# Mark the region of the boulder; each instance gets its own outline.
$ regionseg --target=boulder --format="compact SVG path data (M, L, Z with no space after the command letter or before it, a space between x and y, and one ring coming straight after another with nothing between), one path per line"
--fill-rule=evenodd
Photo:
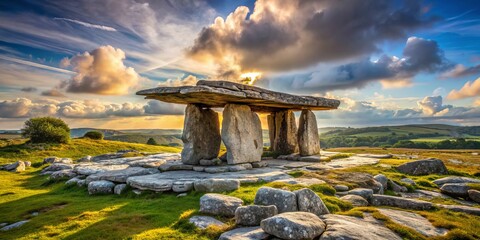
M298 134L298 142L300 155L307 156L316 155L320 153L320 143L317 124L316 118L314 114L311 110L304 109L301 113L299 121Z
M334 187L337 192L345 192L349 190L349 187L345 185L335 185Z
M77 176L76 172L75 172L71 169L67 170L62 170L54 172L50 175L49 179L55 180L64 179L68 178L69 179L74 177Z
M235 212L235 221L237 225L250 226L259 226L262 220L273 216L279 213L275 205L264 206L254 205L249 206L242 206L237 208Z
M455 176L448 176L450 177L446 177L439 179L433 181L436 185L441 186L444 184L451 183L480 183L480 179L476 179L472 178Z
M129 168L117 170L107 171L94 174L90 175L86 178L87 183L92 182L90 181L106 180L118 183L126 183L127 178L134 176L148 175L151 174L159 173L159 170L154 168L131 167L129 167Z
M386 176L382 174L378 174L373 177L376 181L382 184L384 190L386 190L388 186L388 180L389 180Z
M374 194L372 198L371 203L373 206L389 206L401 208L405 209L420 210L428 210L433 208L433 204L429 202L425 201L400 197L391 196Z
M373 195L374 194L372 189L364 188L356 188L351 190L350 191L349 189L348 194L352 195L356 195L360 196L369 201L372 199Z
M113 192L115 193L113 194L120 195L124 192L126 191L127 187L127 185L125 184L117 184L114 188Z
M398 184L391 180L389 180L388 185L389 183L389 187L392 191L397 192L406 192L409 190L404 186L402 186Z
M440 174L448 174L448 171L446 167L442 161L438 159L433 158L429 158L431 159L419 160L406 163L405 163L397 167L396 166L397 172L398 171L405 174L413 175L417 175Z
M203 213L222 216L231 217L235 216L235 212L237 208L243 205L243 200L238 198L219 194L210 194L212 193L203 195L200 199L200 212Z
M74 177L65 182L65 185L76 185L79 183L77 182L81 180L81 179L77 177Z
M225 232L221 234L218 240L263 240L270 239L270 235L266 233L259 227L246 227L242 228L238 228Z
M267 187L261 187L257 192L255 196L254 205L275 205L279 213L289 212L293 212L298 210L297 203L297 198L295 193L289 191L278 189Z
M297 130L294 112L290 110L283 111L279 111L271 114L271 116L274 120L274 126L271 130L269 127L269 131L273 131L274 132L269 134L276 136L274 138L272 150L280 154L289 154L297 152L299 150L297 138Z
M237 190L240 186L240 181L235 179L202 179L204 180L199 180L194 182L194 185L195 191L200 192L221 192L232 191Z
M260 225L264 232L275 236L282 239L291 239L295 240L302 239L313 239L321 235L324 231L326 226L324 222L316 215L312 213L306 212L285 212L266 219L262 220Z
M252 112L249 106L245 105L231 104L227 104L223 111L223 118L221 134L222 138L227 150L227 160L228 164L233 164L253 162L258 162L261 160L261 156L263 152L263 139L260 119L256 113Z
M77 181L77 186L80 187L84 187L86 184L86 180L82 179Z
M399 181L406 184L410 186L414 186L416 185L415 181L409 178L403 178Z
M472 189L468 190L468 195L471 200L477 203L480 203L480 191Z
M73 165L70 164L54 163L49 166L43 169L42 168L42 173L47 172L51 172L58 171L62 170L73 169Z
M20 227L26 223L30 221L28 220L24 220L22 221L21 221L8 225L5 226L0 229L0 231L7 231Z
M434 227L431 222L427 219L416 213L404 211L389 209L383 209L379 208L378 211L389 218L394 222L401 225L411 228L425 236L430 237L441 236L447 233L447 229L438 228Z
M320 197L314 192L308 188L304 188L299 190L294 191L295 196L296 194L297 199L297 203L298 211L307 212L309 212L319 216L330 213Z
M135 176L133 177L129 177L127 180L127 184L134 188L136 188L140 190L149 190L157 192L161 192L170 191L172 188L173 184L173 180L167 179L160 179L153 181L152 180L148 178L144 178L144 176Z
M198 165L201 159L212 159L217 157L220 149L221 140L218 113L208 108L203 108L193 104L188 104L185 110L185 117L182 138L184 145L181 154L182 162L186 164Z
M211 226L214 226L222 228L226 228L228 225L212 217L208 216L194 216L189 219L189 222L193 224L198 228L203 230Z
M469 196L468 191L470 188L467 184L463 183L446 183L448 184L443 184L441 188L440 187L441 192L447 195L454 197L460 197L464 198Z
M399 240L403 239L390 230L382 225L369 222L362 218L341 215L331 214L328 215L324 215L323 219L327 226L325 232L321 235L320 240L336 240L343 239L348 240L352 239L361 240Z
M368 201L362 197L361 196L348 194L340 198L340 200L348 202L352 204L352 206L357 207L369 206L368 205Z
M72 164L72 159L70 158L66 158L50 157L46 157L48 158L44 158L43 163L43 164L60 163L68 164Z
M176 181L178 182L173 182L172 188L172 192L173 191L177 193L187 192L193 189L193 182L189 181Z
M104 180L99 180L101 181L93 181L88 184L88 190L89 194L93 195L94 194L108 194L113 193L113 190L115 186L116 185L112 182Z

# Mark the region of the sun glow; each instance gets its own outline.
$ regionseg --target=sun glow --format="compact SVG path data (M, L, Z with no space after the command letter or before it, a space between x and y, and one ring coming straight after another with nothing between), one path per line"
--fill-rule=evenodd
M247 72L249 73L244 73L240 75L241 82L249 85L253 85L254 82L261 78L262 74L263 73L257 72Z

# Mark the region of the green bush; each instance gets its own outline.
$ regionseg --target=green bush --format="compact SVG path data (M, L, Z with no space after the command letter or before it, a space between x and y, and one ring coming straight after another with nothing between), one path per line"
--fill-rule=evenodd
M148 139L146 144L151 145L158 145L158 144L154 138L150 138Z
M96 131L90 131L86 133L85 133L83 137L86 138L88 138L96 140L102 140L104 137L103 133Z
M49 117L38 117L36 118L32 118L26 121L23 129L22 130L22 136L30 139L30 143L68 143L70 139L70 129L66 123L62 120L57 118Z

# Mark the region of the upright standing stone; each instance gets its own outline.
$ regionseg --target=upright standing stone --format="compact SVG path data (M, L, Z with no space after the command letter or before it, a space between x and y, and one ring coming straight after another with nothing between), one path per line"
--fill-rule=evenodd
M302 110L299 121L298 135L298 139L300 155L305 156L316 155L320 153L320 144L317 125L316 118L314 114L311 110Z
M231 104L227 104L224 109L223 113L222 132L222 139L227 149L227 160L228 164L236 164L241 163L256 162L260 161L263 150L263 142L261 124L260 120L257 114L251 111L250 107L246 105Z
M218 115L217 113L210 109L205 109L193 104L188 104L185 111L185 118L182 139L184 146L181 154L182 162L186 164L190 164L197 165L201 159L211 159L217 157L220 149L221 140Z
M297 130L294 113L292 110L286 110L280 111L275 113L275 136L274 140L273 151L274 151L280 154L289 154L293 153L298 152Z
M267 116L267 120L269 133L270 147L270 151L273 151L274 146L275 142L275 113L272 113Z

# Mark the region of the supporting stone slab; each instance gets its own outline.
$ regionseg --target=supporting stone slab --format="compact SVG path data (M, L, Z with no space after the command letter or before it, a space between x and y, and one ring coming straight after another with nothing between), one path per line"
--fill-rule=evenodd
M270 128L270 135L275 135L273 142L272 150L282 155L287 154L298 152L297 129L296 125L294 112L290 110L286 110L273 113L269 116L274 119L274 128Z
M299 121L298 135L299 151L301 156L307 156L316 155L320 153L320 143L317 124L316 118L314 114L311 110L302 110Z
M227 149L227 160L228 164L235 164L252 162L256 162L260 161L263 150L263 142L261 124L260 120L257 114L251 111L250 107L246 105L231 104L227 104L224 109L223 114L222 130L221 133L222 139Z
M220 149L221 140L218 113L210 109L201 107L193 104L188 104L185 111L185 118L182 139L184 146L181 155L182 163L187 164L198 165L201 159L211 159L217 157Z

